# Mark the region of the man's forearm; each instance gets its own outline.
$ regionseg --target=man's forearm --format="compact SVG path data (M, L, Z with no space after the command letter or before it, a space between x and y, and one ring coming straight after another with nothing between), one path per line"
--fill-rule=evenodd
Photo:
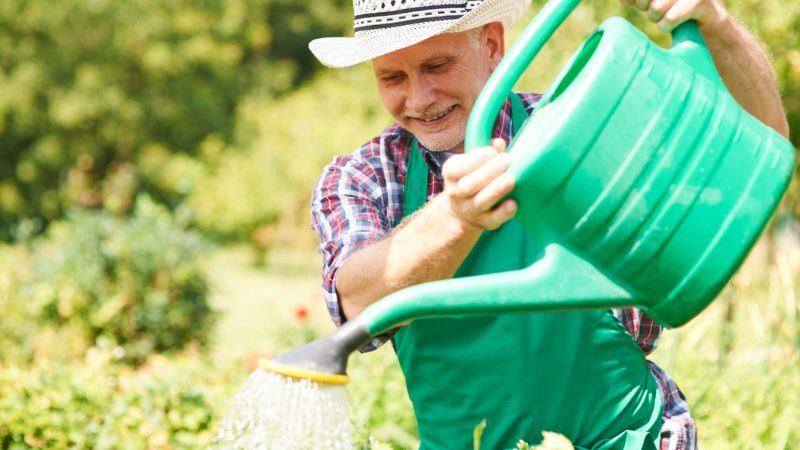
M505 172L511 161L505 150L505 142L501 139L494 139L490 146L478 148L467 154L452 155L443 166L444 190L415 214L400 224L387 238L365 247L348 257L339 268L335 282L341 309L346 318L353 318L373 302L395 291L419 283L452 277L484 230L496 229L516 215L516 202L504 198L514 187L514 178Z
M785 114L767 53L758 40L729 14L725 11L715 23L699 24L715 64L725 85L740 105L754 116L786 137L790 134Z
M482 229L475 227L466 226L447 211L444 196L438 196L392 231L386 238L360 249L345 260L336 274L336 286L342 311L347 318L354 318L372 303L393 292L418 283L444 279L452 277L480 236Z

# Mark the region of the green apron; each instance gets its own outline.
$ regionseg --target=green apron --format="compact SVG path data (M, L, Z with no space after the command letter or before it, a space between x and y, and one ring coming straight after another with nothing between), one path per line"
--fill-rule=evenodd
M571 439L578 449L656 449L661 427L661 401L656 382L648 370L643 352L609 309L573 312L527 313L472 317L417 320L399 330L393 339L417 419L422 449L472 449L472 429L484 419L488 421L481 443L481 449L491 450L514 447L519 439L538 444L543 430L559 432ZM541 248L519 223L511 221L494 231L484 233L454 276L459 277L519 269L528 266L541 256ZM404 194L404 216L409 216L427 202L428 170L414 140L410 154ZM527 116L519 96L512 95L512 123L516 132Z

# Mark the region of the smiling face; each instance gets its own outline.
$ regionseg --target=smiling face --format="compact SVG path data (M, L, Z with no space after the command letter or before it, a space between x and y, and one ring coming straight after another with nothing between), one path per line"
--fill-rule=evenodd
M380 95L386 108L400 125L414 135L427 148L433 151L448 151L463 152L463 143L469 113L481 89L504 54L503 38L504 32L501 23L490 23L478 29L435 36L417 44L373 59L372 63Z

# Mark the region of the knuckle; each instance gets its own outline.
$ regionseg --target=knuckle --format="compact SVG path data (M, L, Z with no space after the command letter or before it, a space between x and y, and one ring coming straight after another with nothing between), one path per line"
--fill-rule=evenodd
M453 182L457 182L462 176L463 169L461 168L461 164L457 161L451 163L451 160L448 160L442 168L442 175L445 180Z
M680 19L680 14L673 9L671 9L664 14L664 20L667 24L672 25Z
M451 190L451 196L457 201L461 200L469 196L468 195L465 189L463 182L459 182L455 184Z
M661 31L667 33L671 32L674 27L673 26L671 22L665 18L662 18L659 22L658 20L657 26Z
M445 162L445 163L442 167L442 174L443 178L448 179L452 178L454 169L453 166L452 159Z

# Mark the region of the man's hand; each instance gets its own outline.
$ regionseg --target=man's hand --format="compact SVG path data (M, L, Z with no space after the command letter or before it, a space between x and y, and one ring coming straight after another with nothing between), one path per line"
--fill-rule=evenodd
M494 230L517 214L517 204L512 200L508 199L497 205L499 201L513 189L515 181L506 171L512 159L505 151L506 145L502 139L494 139L490 146L479 148L465 154L454 155L448 159L443 168L445 187L441 195L449 208L450 213L466 228Z
M518 205L512 200L503 201L499 206L494 206L514 188L515 180L506 172L511 158L506 154L504 141L496 138L490 146L450 157L442 168L446 189L412 216L407 218L385 238L364 247L347 258L340 267L336 277L337 294L345 317L352 319L374 301L400 289L420 283L451 278L485 230L496 229L515 215Z
M634 6L639 9L646 12L648 18L665 32L671 32L675 27L688 20L695 19L701 27L713 26L728 19L728 13L717 0L621 0L622 3L628 6Z

